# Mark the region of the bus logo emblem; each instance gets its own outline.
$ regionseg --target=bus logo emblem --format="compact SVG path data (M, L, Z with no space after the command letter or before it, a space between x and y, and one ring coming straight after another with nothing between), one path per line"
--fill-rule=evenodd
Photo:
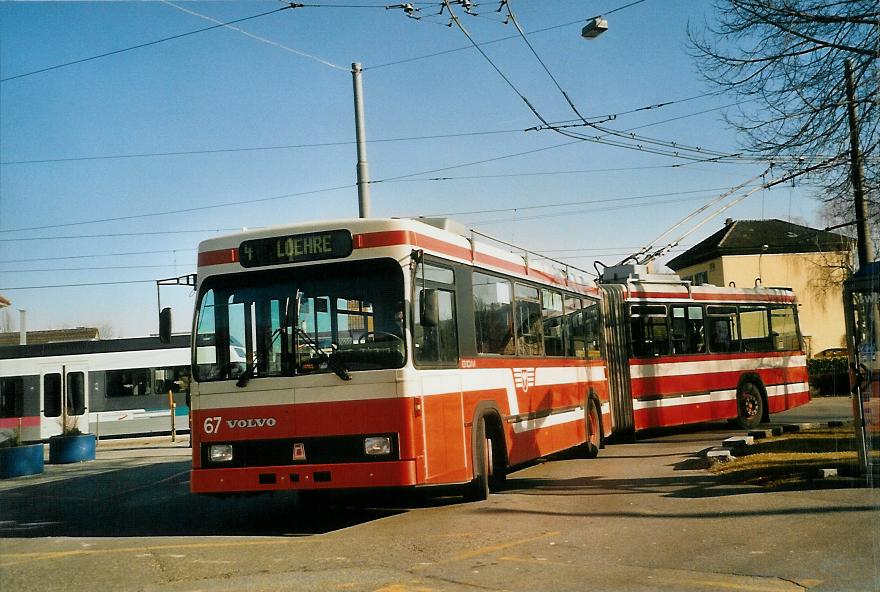
M535 386L535 376L536 372L535 368L514 368L512 370L516 387L521 389L526 393L530 387Z

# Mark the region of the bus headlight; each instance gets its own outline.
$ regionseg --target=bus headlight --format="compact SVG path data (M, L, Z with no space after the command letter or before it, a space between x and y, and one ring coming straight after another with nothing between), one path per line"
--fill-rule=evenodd
M366 455L387 455L391 453L391 438L386 436L365 437L364 444L364 450Z
M212 462L229 462L233 460L233 446L230 444L214 444L209 447L209 460Z

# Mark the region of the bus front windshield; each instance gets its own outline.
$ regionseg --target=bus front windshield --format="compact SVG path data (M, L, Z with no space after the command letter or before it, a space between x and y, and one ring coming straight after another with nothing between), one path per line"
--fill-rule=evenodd
M403 366L406 356L403 316L405 310L402 269L393 259L367 262L346 263L222 276L207 279L200 288L193 369L195 379L201 381L242 379L276 376L294 376L333 371L345 379L349 371L397 368Z

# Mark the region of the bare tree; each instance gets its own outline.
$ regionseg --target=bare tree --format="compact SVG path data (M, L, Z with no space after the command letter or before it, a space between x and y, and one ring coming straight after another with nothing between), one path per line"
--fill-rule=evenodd
M839 155L839 159L818 173L824 188L825 213L841 223L854 221L849 161L846 157L850 148L844 68L845 59L853 62L860 125L859 134L865 165L865 192L875 240L880 226L880 199L878 195L878 119L878 95L880 44L880 2L876 0L715 0L716 21L701 29L690 26L688 32L693 54L704 76L721 90L741 98L737 107L726 114L727 121L740 132L746 149L774 161L780 166L793 170L800 166Z

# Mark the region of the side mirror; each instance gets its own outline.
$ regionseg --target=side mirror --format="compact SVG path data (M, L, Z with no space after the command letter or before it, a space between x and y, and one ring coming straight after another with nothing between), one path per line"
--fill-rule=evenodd
M168 344L171 342L172 323L172 313L171 308L167 307L161 310L159 316L159 338L161 343Z
M419 322L422 327L435 327L439 325L439 295L436 289L421 289L419 301L420 303L420 318Z

